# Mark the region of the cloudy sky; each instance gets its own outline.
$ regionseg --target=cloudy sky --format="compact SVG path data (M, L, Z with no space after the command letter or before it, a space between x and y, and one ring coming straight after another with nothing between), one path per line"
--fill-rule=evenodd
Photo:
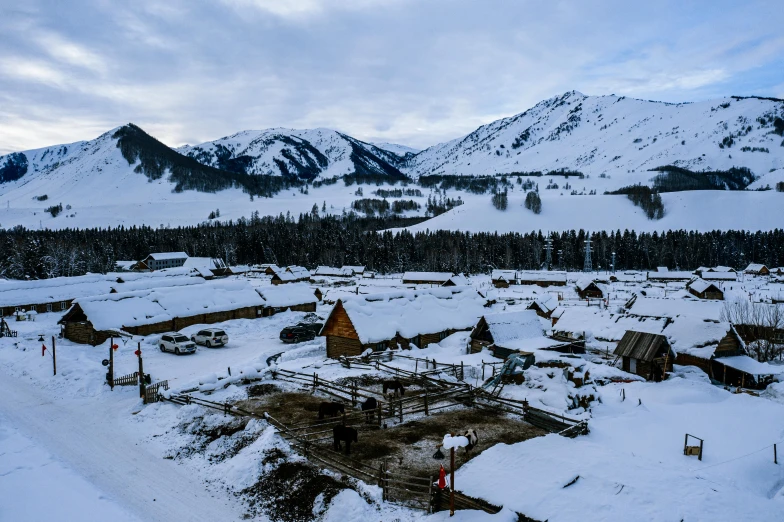
M616 94L667 101L694 101L736 94L784 97L784 11L779 0L648 1L400 0L135 0L127 3L108 0L0 1L0 153L92 138L125 122L134 122L170 146L201 142L245 129L330 127L368 141L391 141L420 148L468 133L481 124L522 111L541 100L574 89L587 94Z

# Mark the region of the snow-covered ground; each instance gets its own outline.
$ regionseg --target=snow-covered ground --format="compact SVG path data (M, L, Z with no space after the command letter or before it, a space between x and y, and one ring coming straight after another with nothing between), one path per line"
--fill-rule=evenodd
M456 484L460 490L505 507L497 516L468 511L458 512L456 520L516 520L516 511L538 520L564 521L691 520L777 520L784 517L784 464L773 465L772 443L784 443L784 393L778 383L761 397L732 393L710 384L700 370L682 366L664 383L646 383L609 365L598 353L569 361L578 371L592 376L580 389L558 368L529 368L523 385L506 385L502 396L528 400L532 405L589 421L591 433L573 440L554 435L490 447L458 470ZM239 520L249 511L240 494L271 469L270 454L284 455L292 462L302 462L264 420L252 420L239 431L202 442L195 428L219 428L232 419L194 405L182 407L167 403L143 406L136 386L108 388L101 360L108 356L109 342L95 348L57 339L58 375L53 377L49 351L42 357L39 336L44 335L46 346L59 331L59 313L45 313L34 322L12 322L20 337L0 340L0 519L18 521L47 519L72 520ZM299 312L286 312L267 318L228 321L220 325L231 336L227 347L212 349L200 347L194 355L180 357L157 350L158 335L117 342L115 376L133 373L139 365L134 352L140 342L145 370L155 381L167 379L173 390L191 389L214 390L218 378L229 383L240 372L263 375L269 357L281 353L277 366L330 379L363 374L363 370L345 368L326 358L324 338L293 345L280 343L278 331L305 316ZM547 289L525 286L491 290L488 276L473 276L470 282L498 301L486 313L522 310L535 298L552 292L561 294L560 306L585 315L570 322L588 333L590 347L612 349L612 343L595 339L591 331L609 333L615 308L642 285L613 284L605 287L611 294L610 307L585 306L572 286ZM314 506L313 517L328 520L447 520L447 512L430 515L382 502L377 486L360 484ZM495 360L489 353L466 354L467 332L460 332L434 345L408 353L446 363L464 363L470 384L481 384L482 363ZM689 433L705 439L704 461L682 455L683 436ZM246 387L234 383L206 397L219 402L246 398ZM361 293L402 288L396 279L362 280ZM752 288L754 298L764 298L770 286L765 279L748 277L732 285ZM395 360L390 363L413 369L413 361ZM317 313L326 318L331 306L320 304ZM541 352L536 359L558 358L557 354ZM588 400L589 408L574 405L574 399ZM43 499L63 505L57 513ZM266 520L264 513L251 512L251 519ZM201 327L195 325L182 330L189 335ZM669 292L670 299L685 299L680 293ZM645 289L652 295L663 284ZM583 274L568 274L570 283ZM634 382L611 383L620 378Z

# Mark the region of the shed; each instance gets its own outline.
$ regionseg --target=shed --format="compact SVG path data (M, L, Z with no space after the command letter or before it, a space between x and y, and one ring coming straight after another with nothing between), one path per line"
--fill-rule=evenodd
M627 372L638 375L650 381L660 381L666 373L672 371L672 367L675 356L665 335L633 331L629 330L625 333L615 349L614 354L622 358L622 369Z
M593 278L586 277L579 279L576 283L576 290L581 299L592 298L604 298L603 290L598 286Z
M289 266L284 269L279 268L272 274L271 282L273 285L293 283L307 281L310 279L310 273L305 267L295 266Z
M493 284L497 288L507 288L511 285L517 284L517 274L515 270L502 270L496 269L491 271L491 280Z
M532 271L518 271L517 274L518 284L523 285L536 285L541 287L556 286L565 286L567 282L567 273L564 271Z
M469 286L470 284L469 280L465 275L461 273L462 274L455 275L449 278L442 286Z
M369 295L344 296L337 300L320 334L327 337L327 356L331 358L360 355L366 350L382 351L391 348L409 348L412 343L421 348L442 340L456 331L471 329L484 311L484 300L474 289L467 287L441 287L427 290L411 290Z
M713 283L700 278L696 278L687 284L687 290L693 295L701 299L706 299L723 300L724 296L723 291Z

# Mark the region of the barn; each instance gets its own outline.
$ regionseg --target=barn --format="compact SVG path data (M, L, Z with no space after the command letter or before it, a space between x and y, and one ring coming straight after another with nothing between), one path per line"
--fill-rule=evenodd
M604 296L602 289L597 285L595 280L589 277L579 279L576 283L576 290L581 299L594 298L603 298Z
M531 310L491 314L486 314L482 316L472 330L469 343L471 353L477 353L486 348L496 357L506 360L512 353L521 352L529 352L539 349L562 345L563 341L556 341L545 336L541 321L535 312Z
M693 295L701 299L706 299L723 300L724 296L723 291L714 283L705 280L701 278L696 278L688 283L686 289Z
M413 290L367 295L344 296L337 300L320 334L327 338L327 356L331 358L360 355L367 350L382 351L387 349L408 348L413 344L421 348L440 341L457 331L471 329L484 311L485 300L471 287L441 287L427 290Z
M751 263L744 271L745 273L754 275L765 276L770 275L770 270L766 265L762 264L755 263Z
M286 310L305 312L315 312L317 298L309 284L303 283L298 283L282 286L268 286L258 287L254 290L261 296L264 302L261 316L267 317Z
M672 371L675 356L667 338L663 334L658 334L634 331L629 330L625 333L615 349L614 354L622 359L622 369L627 372L638 375L650 381L661 381L665 374Z
M452 278L454 274L450 272L405 272L402 279L402 283L407 284L420 284L443 285Z
M224 280L195 285L159 288L127 292L110 293L75 300L72 306L60 321L66 338L77 343L98 345L121 330L132 335L147 335L180 329L195 324L209 324L234 319L253 319L261 316L265 301L245 282Z

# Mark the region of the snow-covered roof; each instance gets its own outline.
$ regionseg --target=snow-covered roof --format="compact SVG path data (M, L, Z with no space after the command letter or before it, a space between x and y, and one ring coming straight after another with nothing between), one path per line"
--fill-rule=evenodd
M193 275L182 275L178 276L168 277L164 279L158 278L148 278L138 279L122 283L115 283L111 285L111 290L115 292L126 292L144 290L150 290L161 287L169 287L195 285L206 283L204 278Z
M352 271L355 275L361 274L365 272L365 266L364 266L343 265L342 269L347 269Z
M745 270L745 272L753 273L757 273L766 268L767 268L764 264L754 263L750 263Z
M494 269L491 273L491 280L496 281L500 280L511 281L515 280L517 274L515 270L498 269Z
M314 274L316 276L340 277L353 276L354 272L351 268L345 267L341 268L326 266L318 266Z
M534 300L532 304L536 304L542 311L546 313L555 310L558 306L559 302L556 294L548 293L545 294L541 295Z
M587 276L580 278L576 283L576 288L581 291L583 291L587 289L590 285L595 283L595 279L589 276Z
M88 274L74 277L60 277L37 280L6 280L0 283L0 306L13 306L50 303L99 294L108 293L117 275Z
M619 341L627 330L631 330L652 333L661 333L667 320L647 317L636 317L620 314L613 314L595 307L568 307L562 308L563 312L557 322L553 327L554 331L567 332L578 335L585 335L587 339L593 337L600 340L613 341Z
M296 283L294 284L265 286L256 288L256 292L264 299L264 306L271 307L284 307L312 303L317 301L314 294L314 290L307 283Z
M708 282L701 278L697 278L689 282L687 286L692 290L698 293L704 292L712 287L717 290L719 290L714 283Z
M622 272L618 272L612 275L617 281L622 282L640 282L645 281L647 277L647 273L643 272L633 271L624 271Z
M562 282L566 284L567 274L565 271L549 271L541 270L539 271L530 270L526 271L517 271L517 278L524 281Z
M290 266L286 267L285 271L292 274L295 278L300 279L306 279L310 278L310 273L308 269L304 267L295 265ZM277 274L280 275L280 273Z
M227 281L223 280L196 285L160 288L100 295L77 299L74 304L80 307L96 330L108 330L167 321L177 317L188 317L201 314L228 311L254 306L263 306L263 300L248 283L241 281Z
M508 349L528 351L564 343L547 338L538 315L532 310L492 314L487 314L483 316L487 324L495 346Z
M693 277L693 273L686 271L668 271L664 272L660 271L656 271L654 272L648 272L647 276L649 280L688 280Z
M665 328L661 333L666 336L673 350L677 354L682 353L705 359L709 359L713 356L718 344L731 330L731 323L725 322L705 321L701 319L690 317L678 317Z
M724 266L717 266L712 268L711 268L707 271L712 272L721 272L725 273L730 272L734 273L735 271L732 267Z
M638 296L634 301L628 313L632 315L644 317L660 317L673 318L679 316L690 316L702 319L718 320L720 316L723 305L722 301L691 299L670 299L642 297Z
M223 260L218 258L202 257L188 257L183 265L183 266L189 268L213 270L219 270L227 268L227 266Z
M443 283L449 280L454 275L450 272L405 272L402 279L404 281L426 281L439 282Z
M727 366L731 367L751 375L776 375L784 373L784 367L772 365L768 363L762 363L748 356L736 356L734 357L722 357L719 361Z
M119 261L115 261L115 266L123 270L130 270L137 262L138 261L128 260L117 260Z
M659 273L665 273L669 272L669 268L665 266L658 266L656 270Z
M465 275L461 273L453 276L449 278L448 282L452 283L456 286L467 286L471 284L468 279Z
M421 334L430 334L452 329L467 329L473 327L485 311L485 301L472 287L455 287L440 287L427 290L410 290L368 295L344 296L340 300L356 331L360 341L364 344L383 341L394 338L397 333L408 340Z
M708 272L702 271L702 278L706 280L727 281L737 281L737 273L733 271L722 271Z
M184 252L165 252L161 253L151 253L144 259L152 259L157 261L164 260L180 259L184 259L190 257Z

